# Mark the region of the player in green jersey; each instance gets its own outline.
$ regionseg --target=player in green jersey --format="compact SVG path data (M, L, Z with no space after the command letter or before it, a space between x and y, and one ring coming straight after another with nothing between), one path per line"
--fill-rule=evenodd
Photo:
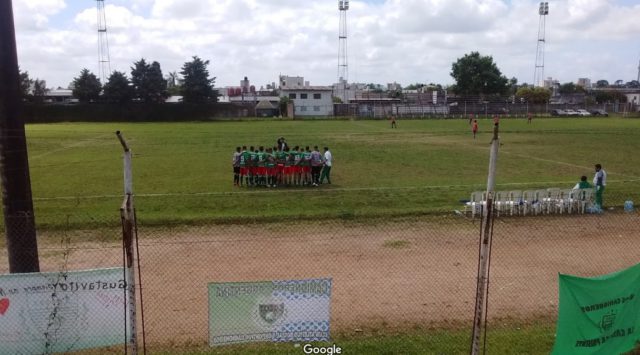
M257 155L258 151L253 148L255 147L251 146L249 150L249 158L248 162L249 166L249 173L248 186L255 186L256 182L257 170Z
M247 179L247 186L248 184L248 164L249 154L247 151L247 147L243 145L242 150L240 156L240 175L239 186L243 186L245 179L246 177Z
M266 154L263 146L260 146L257 155L257 185L260 186L265 186L266 184Z

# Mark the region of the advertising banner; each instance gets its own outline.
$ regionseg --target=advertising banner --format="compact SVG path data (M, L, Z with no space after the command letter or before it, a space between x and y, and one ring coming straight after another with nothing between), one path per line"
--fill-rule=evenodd
M124 305L124 293L125 285L122 268L46 273L10 274L0 276L0 355L25 355L64 352L122 344L125 342Z
M608 275L589 278L584 278L568 275L559 275L559 312L557 326L556 342L552 354L601 354L605 355L625 353L633 349L640 337L640 264L627 269Z
M209 342L210 346L265 341L275 342L314 341L329 341L330 306L332 279L310 279L308 280L278 281L236 283L209 283Z

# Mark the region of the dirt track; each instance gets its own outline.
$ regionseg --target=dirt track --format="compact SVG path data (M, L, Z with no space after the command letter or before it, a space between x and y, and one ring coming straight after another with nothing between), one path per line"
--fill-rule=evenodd
M333 222L290 225L220 226L198 227L159 231L141 227L141 254L148 341L155 342L195 340L207 341L207 283L217 281L250 281L333 277L332 326L334 330L349 330L370 326L404 327L416 324L427 325L472 319L475 292L479 226L465 219L457 218L444 221L395 221L380 225ZM557 309L557 276L558 272L587 276L611 272L640 262L640 215L607 214L603 216L584 216L504 219L496 222L495 228L489 308L491 317L529 317L537 315L553 315ZM120 265L121 254L118 243L100 246L87 242L82 249L71 252L68 269L80 269ZM61 252L44 250L43 269L55 270L61 262Z

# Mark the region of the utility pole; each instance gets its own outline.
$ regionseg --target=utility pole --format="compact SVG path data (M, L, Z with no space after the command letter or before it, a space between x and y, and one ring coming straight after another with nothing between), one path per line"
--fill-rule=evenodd
M12 0L0 0L0 169L5 229L10 273L16 273L39 272L38 252L35 227L24 122L21 113L21 107L22 95L20 85L12 5Z

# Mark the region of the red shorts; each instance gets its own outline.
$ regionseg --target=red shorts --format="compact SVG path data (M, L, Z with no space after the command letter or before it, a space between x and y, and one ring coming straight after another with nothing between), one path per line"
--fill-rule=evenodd
M275 176L276 174L276 168L274 167L270 167L266 168L267 170L267 175L270 176Z
M251 175L255 175L256 171L256 169L255 171L256 167L248 167L248 174Z
M311 172L311 167L309 166L303 166L302 168L302 172L304 173L308 173Z
M283 173L284 171L284 165L282 164L278 164L276 168L276 172L279 173Z
M248 174L248 168L246 167L240 167L240 175L244 175L243 176Z
M294 167L290 166L285 166L284 169L284 173L285 175L289 175L293 174L294 170L293 171Z
M298 174L302 173L302 167L300 166L294 166L293 169L294 174Z
M260 175L265 176L267 173L267 168L265 167L258 167L258 175Z

